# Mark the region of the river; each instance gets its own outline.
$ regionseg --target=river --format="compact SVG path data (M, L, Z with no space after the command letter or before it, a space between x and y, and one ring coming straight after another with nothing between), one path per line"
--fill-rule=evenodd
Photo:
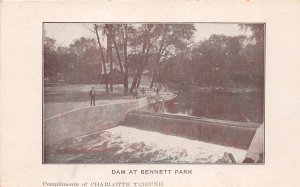
M263 93L254 89L246 88L242 89L234 88L213 88L191 88L186 91L181 92L177 92L177 98L171 102L167 103L166 108L166 112L174 114L192 116L210 118L225 120L244 122L263 123Z

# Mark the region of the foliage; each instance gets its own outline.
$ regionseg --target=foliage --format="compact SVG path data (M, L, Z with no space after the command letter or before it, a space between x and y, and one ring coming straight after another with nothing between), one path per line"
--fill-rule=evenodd
M195 28L194 24L157 24L147 23L145 24L97 24L97 28L102 38L107 37L107 51L100 42L100 47L95 39L85 38L80 38L75 40L67 47L62 47L57 45L55 40L45 36L43 41L44 49L44 61L45 77L55 77L59 74L63 74L65 81L69 83L100 82L103 65L106 61L110 66L109 71L112 71L112 66L120 70L124 78L124 90L127 94L129 75L133 77L131 88L138 87L142 77L141 75L147 73L148 76L152 76L152 81L150 87L155 83L159 83L200 86L209 87L249 87L262 90L263 86L264 58L264 24L239 24L241 31L252 31L250 36L242 35L238 36L212 35L206 40L195 43L194 38ZM110 73L105 70L104 74ZM103 55L99 52L102 51Z
M45 37L44 41L43 39L44 57L44 70L45 77L51 77L56 74L58 67L59 63L58 65L57 59L58 59L56 52L56 42L54 39L47 37Z
M74 42L67 47L58 46L58 48L54 39L47 37L44 40L44 65L45 73L44 77L52 81L58 81L58 79L63 79L68 83L85 83L92 82L97 80L101 74L101 67L99 64L98 49L96 45L96 41L93 39L82 38L74 40ZM59 75L63 75L63 77L59 77Z

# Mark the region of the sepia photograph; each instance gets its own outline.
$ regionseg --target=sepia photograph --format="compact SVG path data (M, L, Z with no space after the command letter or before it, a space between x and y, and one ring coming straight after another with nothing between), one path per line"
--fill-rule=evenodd
M212 22L166 22L122 22L118 23L100 22L43 22L42 48L43 57L43 164L80 164L84 163L99 164L111 163L164 164L265 164L265 157L265 37L266 23Z
M43 2L0 2L0 90L1 94L0 137L0 187L48 187L52 186L111 187L251 187L299 187L300 181L297 175L300 171L299 156L300 112L300 34L300 3L295 1L222 1L218 0L176 1L87 1Z

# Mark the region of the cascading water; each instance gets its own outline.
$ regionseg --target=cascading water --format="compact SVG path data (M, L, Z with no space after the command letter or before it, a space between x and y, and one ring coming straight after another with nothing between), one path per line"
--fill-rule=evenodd
M132 111L127 114L125 119L123 125L128 126L134 127L140 129L159 132L168 135L172 135L189 138L211 143L243 149L247 150L252 140L257 128L261 125L260 124L252 123L245 123L211 119L194 117L182 116L156 113L152 112L142 111Z

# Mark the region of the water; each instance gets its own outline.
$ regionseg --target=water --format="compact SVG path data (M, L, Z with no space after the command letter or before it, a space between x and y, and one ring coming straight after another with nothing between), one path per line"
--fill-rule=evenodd
M181 115L182 115L211 118L216 119L235 121L242 122L246 122L263 123L263 93L255 89L236 89L238 88L226 89L220 88L218 89L190 89L184 92L178 94L177 98L171 102L166 105L166 112Z
M258 124L250 123L245 123L228 121L211 119L194 117L181 116L166 114L162 114L150 112L142 111L132 111L127 114L125 119L123 125L133 127L144 130L151 131L159 132L163 134L169 135L173 135L202 141L227 146L234 147L247 150L251 142L257 127L258 127Z
M245 150L192 140L174 136L165 135L155 132L151 132L123 126L119 126L114 128L102 131L93 134L75 138L46 147L45 159L46 163L179 163L215 163L222 158L225 152L232 153L238 163L242 162L246 154Z

